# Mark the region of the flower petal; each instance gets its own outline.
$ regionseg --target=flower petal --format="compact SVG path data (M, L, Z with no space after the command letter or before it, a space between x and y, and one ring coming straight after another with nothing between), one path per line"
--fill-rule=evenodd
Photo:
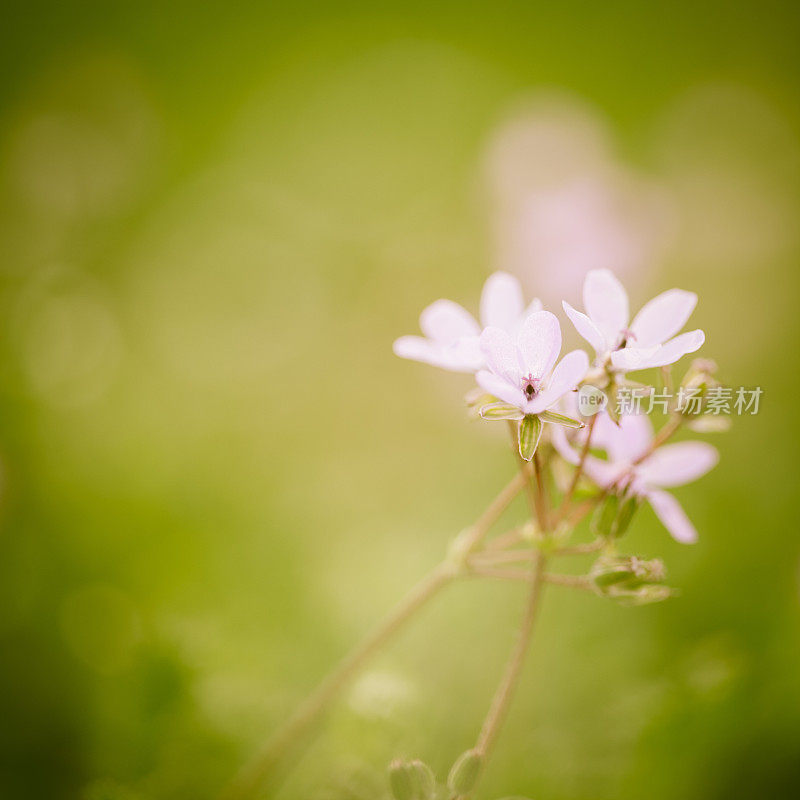
M649 351L635 348L625 348L612 354L612 362L615 367L629 371L658 367L674 363L680 359L683 355L694 352L702 346L705 340L705 333L700 329L681 334L671 339L663 345Z
M585 352L581 350L574 350L569 353L558 363L547 383L546 388L542 391L529 402L527 408L528 413L538 413L548 408L554 404L565 394L575 388L585 376L589 368L589 360Z
M698 537L697 531L676 499L667 492L656 490L650 490L647 494L647 498L656 514L675 540L682 543L689 544L696 542Z
M522 316L523 321L529 316L534 313L542 310L543 306L542 301L538 298L534 298L525 309Z
M477 340L461 340L451 345L442 345L419 336L404 336L397 339L393 344L393 351L400 357L428 364L452 371L472 373L483 365L483 355L469 343Z
M637 472L649 485L668 488L688 483L702 476L715 466L719 459L718 451L713 446L703 442L682 442L662 446L640 464Z
M606 450L611 461L627 465L631 464L649 450L653 440L653 429L649 418L643 414L623 414L620 418L618 426L606 412L601 412L597 416L592 435L592 446Z
M568 302L562 300L562 307L577 331L594 349L597 354L605 352L610 346L606 341L605 337L598 327L589 319L589 317L573 308Z
M539 379L544 379L551 371L561 349L561 332L558 320L552 313L545 311L539 311L532 314L525 319L518 337L519 366L523 375L530 374Z
M524 303L522 291L519 280L507 272L498 271L492 274L485 283L482 293L480 307L480 317L483 327L498 327L513 335L516 331L523 313Z
M622 329L628 325L629 319L629 307L627 293L621 284L611 271L607 269L590 270L586 276L583 286L583 297L585 310L590 319L603 334L607 342L612 345Z
M498 376L516 386L521 383L519 360L517 347L513 339L505 330L495 327L487 327L480 336L480 348L490 369Z
M681 330L687 322L697 303L697 294L679 289L673 289L664 292L646 303L638 313L631 324L631 329L635 336L636 347L644 348L662 344Z
M611 354L611 361L615 369L626 371L631 371L640 369L644 369L650 366L650 361L658 352L661 348L658 346L647 348L641 348L628 346L624 348L616 351Z
M457 303L446 299L440 299L431 304L422 311L420 318L420 328L429 339L442 344L451 344L464 337L477 337L480 333L480 327L470 313Z
M487 392L502 401L515 406L521 409L524 407L526 400L524 393L521 389L505 380L494 373L487 370L481 370L476 375L476 380L479 386Z

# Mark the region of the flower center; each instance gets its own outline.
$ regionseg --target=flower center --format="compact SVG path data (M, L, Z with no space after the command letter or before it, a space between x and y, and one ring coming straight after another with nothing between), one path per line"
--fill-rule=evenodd
M617 345L615 349L618 350L625 348L629 341L636 341L636 336L634 332L627 328L623 328L620 332L620 337Z
M531 399L537 394L539 390L540 379L534 378L529 372L529 375L523 379L523 384L522 388L527 400Z

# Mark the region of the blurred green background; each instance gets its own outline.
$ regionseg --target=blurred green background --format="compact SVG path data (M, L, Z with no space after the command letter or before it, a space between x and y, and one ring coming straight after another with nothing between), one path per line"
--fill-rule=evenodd
M480 796L523 794L541 800L795 798L800 784L800 543L797 520L798 279L800 180L800 66L797 5L789 2L561 3L68 3L4 3L0 40L0 797L117 800L211 798L307 691L441 555L451 537L474 518L515 469L501 429L467 420L461 402L470 380L394 358L392 339L415 331L420 308L440 295L476 309L482 280L497 267L519 269L530 292L557 300L553 279L565 275L538 242L511 241L521 198L590 172L599 185L621 185L632 214L656 197L644 237L626 258L633 307L674 284L700 293L695 317L727 384L764 387L762 409L713 439L723 458L707 479L676 492L701 533L697 546L676 545L645 509L625 545L633 552L665 557L679 598L635 610L557 588L548 592L521 690ZM474 738L515 635L522 587L471 582L449 588L378 657L336 708L279 798L362 800L385 797L384 766L396 755L423 757L441 773ZM544 151L507 133L559 119ZM567 191L566 212L580 232L585 217Z

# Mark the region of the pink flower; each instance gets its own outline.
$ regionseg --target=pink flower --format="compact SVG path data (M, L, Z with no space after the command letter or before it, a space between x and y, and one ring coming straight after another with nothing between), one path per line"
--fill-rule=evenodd
M683 485L699 478L715 466L718 460L718 452L713 446L702 442L684 442L664 445L653 451L653 427L646 415L623 415L618 427L605 412L600 412L595 423L591 441L592 446L606 450L608 461L588 454L583 470L598 486L609 489L617 488L647 499L657 515L674 539L683 543L694 543L697 539L697 532L676 499L663 489ZM553 444L564 459L576 465L579 460L578 453L571 447L563 430L557 425L553 437ZM577 433L576 441L585 440L587 428Z
M575 388L588 371L589 363L586 353L579 350L570 352L553 368L561 349L562 340L559 322L551 312L538 311L526 317L515 339L507 331L498 327L487 327L480 336L480 347L490 369L478 371L476 379L481 388L505 403L512 405L526 415L540 414L550 408L566 393Z
M473 373L485 366L485 360L478 342L482 328L470 313L460 305L450 300L440 299L425 308L420 317L420 327L425 336L404 336L397 339L393 346L395 354L401 357L419 361L453 371ZM513 276L504 272L495 272L485 281L480 304L480 317L483 328L494 326L512 335L516 335L524 319L530 314L541 309L541 302L536 298L525 308L520 282Z
M677 289L668 290L648 302L630 323L628 295L611 270L591 270L584 279L583 290L585 314L576 310L568 302L563 302L564 310L581 336L594 347L600 364L609 360L614 368L621 371L628 371L668 365L675 362L684 355L696 351L705 342L703 330L695 330L675 336L686 323L697 302L697 296L693 293Z

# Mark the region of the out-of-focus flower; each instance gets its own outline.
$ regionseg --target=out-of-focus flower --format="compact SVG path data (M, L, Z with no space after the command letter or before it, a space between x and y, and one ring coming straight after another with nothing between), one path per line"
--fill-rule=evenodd
M586 313L581 313L564 300L563 308L578 332L596 350L598 363L603 364L610 361L616 370L628 371L668 365L675 362L684 355L696 351L705 342L705 333L699 329L675 336L685 325L697 302L697 296L693 293L677 289L668 290L649 301L630 323L629 301L625 289L610 270L591 270L584 279L583 298Z
M575 388L588 371L589 365L587 354L580 350L571 351L553 368L561 350L562 339L559 321L548 311L537 311L526 318L515 340L507 331L497 327L486 327L480 338L480 346L489 368L478 372L476 379L481 388L504 402L516 407L525 415L539 414L554 405L566 393Z
M506 272L495 272L485 281L480 304L481 326L470 313L460 305L447 299L440 299L425 308L420 317L420 327L425 336L403 336L396 340L393 347L395 354L401 357L419 361L457 372L474 372L486 365L479 341L482 328L495 327L514 337L527 316L541 309L541 302L535 298L526 308L519 280Z
M662 523L676 540L683 543L694 543L697 538L697 531L675 498L664 490L691 482L702 476L715 466L718 460L718 451L712 446L703 442L684 442L664 445L653 450L653 426L646 415L623 415L617 426L605 411L597 415L592 434L591 445L606 450L608 461L587 454L582 470L598 485L607 489L613 489L647 499ZM562 457L573 465L579 463L579 455L569 443L563 430L557 425L553 432L553 443ZM586 435L582 430L575 435L578 442Z
M628 281L648 276L672 234L674 213L665 191L650 178L639 175L621 163L614 152L613 139L602 115L579 99L565 95L552 95L534 97L500 127L490 143L487 156L487 178L491 195L497 264L533 285L546 304L566 299L574 301L581 280L590 269L613 268Z

